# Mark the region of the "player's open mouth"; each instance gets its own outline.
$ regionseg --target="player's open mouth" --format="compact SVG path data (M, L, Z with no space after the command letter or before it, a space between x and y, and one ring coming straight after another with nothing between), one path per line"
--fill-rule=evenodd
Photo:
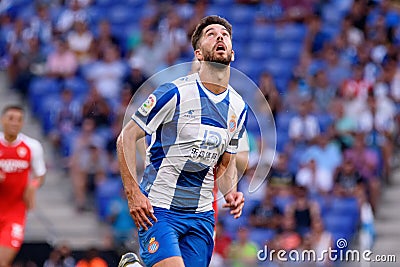
M216 51L225 51L226 49L224 45L222 44L218 44L216 48Z

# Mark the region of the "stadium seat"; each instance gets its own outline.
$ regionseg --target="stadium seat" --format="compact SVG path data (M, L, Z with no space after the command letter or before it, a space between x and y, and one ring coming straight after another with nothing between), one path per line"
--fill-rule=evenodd
M298 24L286 24L284 25L276 28L275 33L275 38L276 40L281 42L281 41L285 42L286 41L297 42L298 44L302 43L306 34L306 28L304 25Z
M259 60L260 60L264 61L273 57L276 53L276 48L274 44L275 43L267 42L260 42L254 41L256 42L251 42L248 47L247 54L250 59Z
M326 132L332 124L334 121L334 120L331 114L323 114L319 113L315 115L318 121L320 128L322 132Z
M36 77L31 83L29 89L28 96L29 94L29 101L31 105L32 111L35 115L37 115L39 110L40 105L42 104L43 96L50 94L60 93L60 83L56 80L51 78L43 77Z
M269 24L264 24L266 25L256 25L252 28L251 35L250 37L252 41L256 41L265 42L263 41L273 42L275 37L275 28L274 26Z
M256 13L256 9L254 7L247 5L231 5L231 7L228 12L228 18L231 22L233 25L233 29L238 24L247 24L247 25L251 24L254 20L254 14Z
M89 89L89 85L87 81L84 79L77 76L66 79L64 82L64 88L68 88L69 89L74 93L74 97L75 97L79 98L80 96L84 96L88 93Z
M283 42L279 43L276 47L277 56L282 59L289 59L289 60L297 62L300 54L302 50L302 43L295 42L291 41L293 42Z

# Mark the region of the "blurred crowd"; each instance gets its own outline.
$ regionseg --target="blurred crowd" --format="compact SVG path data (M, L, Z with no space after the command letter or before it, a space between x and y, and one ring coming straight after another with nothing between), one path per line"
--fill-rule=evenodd
M264 138L259 131L248 130L250 141L250 164L239 184L241 191L246 192L252 179L266 180L255 193L245 193L247 203L241 220L233 220L222 211L217 225L216 246L212 266L276 266L274 261L257 262L257 251L266 245L271 249L300 250L313 248L318 251L335 246L338 238L345 238L350 242L357 236L362 237L361 246L372 247L374 237L373 216L379 209L379 200L384 186L389 184L396 151L399 144L400 70L399 66L400 22L399 9L389 0L312 0L292 1L288 0L196 1L83 0L33 1L17 0L0 2L0 68L7 72L12 89L20 92L29 104L32 112L42 124L43 130L59 153L61 166L71 181L76 212L96 212L100 221L108 225L110 230L107 246L118 251L137 250L134 224L130 218L120 181L115 145L132 97L149 77L161 70L193 59L190 37L195 25L204 15L215 14L225 17L233 24L233 45L237 59L232 65L252 78L268 102L276 125L276 154L274 162L260 162L268 168L272 166L266 177L253 177ZM237 88L245 100L257 107L254 91ZM60 249L56 248L45 266L62 266L51 261L60 258ZM135 95L142 100L156 85L152 84ZM327 258L323 266L331 266Z

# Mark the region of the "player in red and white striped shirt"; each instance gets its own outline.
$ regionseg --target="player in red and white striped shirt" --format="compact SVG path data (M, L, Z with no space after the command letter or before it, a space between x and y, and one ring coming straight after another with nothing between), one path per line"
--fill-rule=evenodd
M9 106L4 108L1 117L1 123L3 130L0 134L0 267L9 267L21 246L23 241L26 215L27 210L33 208L35 203L35 193L38 188L43 183L46 170L43 155L43 149L41 145L38 141L20 133L23 126L24 118L24 110L18 106ZM33 176L31 180L30 177L32 172Z

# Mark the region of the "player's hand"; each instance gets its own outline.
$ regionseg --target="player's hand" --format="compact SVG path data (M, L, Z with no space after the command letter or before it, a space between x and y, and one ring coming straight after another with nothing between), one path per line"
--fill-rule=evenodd
M151 205L149 200L143 193L139 192L136 193L128 197L128 204L130 212L131 215L134 221L136 226L138 229L142 228L147 231L149 227L153 226L153 225L149 218L150 218L155 222L157 222L157 218L154 215L154 211L152 205Z
M36 190L37 190L35 186L31 184L28 184L24 192L23 199L26 205L27 210L31 210L31 209L35 208L36 198Z
M238 218L241 216L244 203L245 200L242 192L229 192L225 197L225 199L226 203L222 206L225 208L230 208L230 214L232 214L236 220Z

